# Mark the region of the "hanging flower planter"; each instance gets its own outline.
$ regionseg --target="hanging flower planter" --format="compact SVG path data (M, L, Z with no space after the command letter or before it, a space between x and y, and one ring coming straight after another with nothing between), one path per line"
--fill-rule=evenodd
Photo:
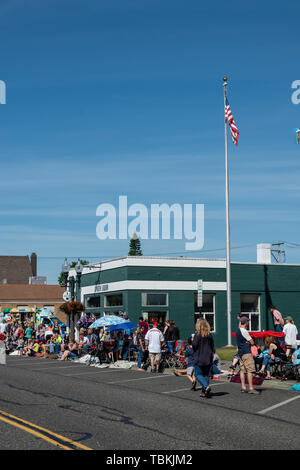
M71 302L67 302L61 305L60 308L64 313L68 314L72 314L81 313L84 309L84 307L82 303L81 302L73 301Z

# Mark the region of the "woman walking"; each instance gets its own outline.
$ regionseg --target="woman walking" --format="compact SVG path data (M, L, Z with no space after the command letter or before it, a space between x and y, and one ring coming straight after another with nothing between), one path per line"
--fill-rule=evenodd
M213 363L214 349L214 343L212 335L210 333L210 326L208 322L204 319L199 319L196 324L196 333L192 344L194 352L194 373L197 380L200 384L202 386L202 390L200 396L202 398L209 397L211 390L209 383L209 377L210 369Z

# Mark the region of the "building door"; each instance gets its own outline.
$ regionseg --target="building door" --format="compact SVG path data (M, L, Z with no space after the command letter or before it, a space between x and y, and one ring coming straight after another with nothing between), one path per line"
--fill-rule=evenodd
M147 320L149 324L150 325L151 325L155 322L158 322L159 326L163 326L165 321L166 321L168 312L166 311L146 311L148 312L143 311L142 314L143 318Z

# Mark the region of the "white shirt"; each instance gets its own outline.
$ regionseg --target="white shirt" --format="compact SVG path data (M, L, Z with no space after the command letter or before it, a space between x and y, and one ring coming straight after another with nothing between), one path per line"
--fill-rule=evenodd
M246 328L242 327L240 327L240 331L242 335L247 341L251 341L252 339L252 338Z
M162 333L159 329L155 328L149 329L145 337L145 340L149 341L149 345L148 347L149 353L154 353L156 354L161 352L161 342L164 342L164 337Z
M0 323L0 333L3 333L1 334L5 333L6 329L6 324L4 323Z
M284 324L283 331L285 335L285 344L295 347L296 347L297 341L297 336L298 332L296 327L295 325L291 323Z

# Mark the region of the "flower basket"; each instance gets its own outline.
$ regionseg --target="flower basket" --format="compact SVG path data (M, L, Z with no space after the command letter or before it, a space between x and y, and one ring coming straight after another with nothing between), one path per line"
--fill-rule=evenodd
M81 302L73 301L71 302L67 302L61 305L60 308L64 313L69 314L73 313L74 314L82 312L84 309L84 307L82 303Z

